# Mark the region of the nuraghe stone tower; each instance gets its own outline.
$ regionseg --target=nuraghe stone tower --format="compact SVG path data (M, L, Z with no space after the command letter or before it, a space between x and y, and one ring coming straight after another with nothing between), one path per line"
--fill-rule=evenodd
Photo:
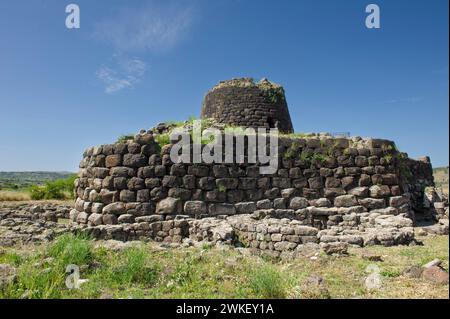
M433 186L431 163L427 157L417 160L409 159L406 153L399 152L392 141L360 137L336 138L329 135L284 135L279 138L278 170L272 175L260 175L259 164L185 163L173 163L169 155L173 144L162 145L160 136L170 130L170 125L159 124L156 128L142 131L131 140L88 148L83 155L78 178L75 183L77 200L70 214L71 220L83 230L99 238L126 240L139 239L190 244L202 241L219 242L250 247L254 252L284 257L295 257L312 248L333 252L347 245L386 245L407 244L414 240L414 220L428 208L422 206L425 186ZM282 87L264 80L256 84L248 78L221 82L206 95L202 109L202 118L212 118L221 125L241 125L247 127L277 127L284 133L292 132L292 125ZM435 219L446 220L442 227L448 227L448 210L435 212Z
M272 128L278 128L281 133L293 133L293 128L285 96L284 89L279 85L264 79L257 83L249 78L242 78L221 82L209 91L206 95L203 102L201 114L201 118L213 118L219 123L237 126L259 128L259 127Z

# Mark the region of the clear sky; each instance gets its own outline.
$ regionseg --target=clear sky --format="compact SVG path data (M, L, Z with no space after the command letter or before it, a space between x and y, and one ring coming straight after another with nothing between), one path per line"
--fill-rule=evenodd
M205 92L220 80L246 76L258 79L265 77L284 86L292 119L296 132L333 132L348 131L353 135L378 137L395 140L399 148L413 157L429 155L434 166L448 166L449 142L448 0L388 0L312 0L296 1L232 0L199 1L29 0L1 0L0 8L0 171L27 170L76 171L83 150L89 146L114 142L119 135L137 132L165 120L185 120L191 115L199 115L201 102ZM365 28L365 6L371 3L377 3L381 10L381 29ZM71 2L80 5L81 29L67 29L65 7Z

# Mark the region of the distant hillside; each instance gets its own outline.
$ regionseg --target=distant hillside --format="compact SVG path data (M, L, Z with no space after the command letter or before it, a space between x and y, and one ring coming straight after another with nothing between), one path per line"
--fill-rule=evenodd
M27 187L31 185L38 184L42 184L48 181L59 179L64 179L74 174L75 173L69 172L49 172L41 171L19 172L0 172L0 189L19 189Z
M449 181L449 167L440 167L438 168L434 168L433 171L434 178L436 186L442 188L448 195Z

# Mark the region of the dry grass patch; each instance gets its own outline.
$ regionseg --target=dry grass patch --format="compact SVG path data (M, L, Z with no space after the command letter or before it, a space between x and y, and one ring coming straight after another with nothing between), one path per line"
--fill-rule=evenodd
M22 191L0 191L0 201L27 201L31 199L29 193Z

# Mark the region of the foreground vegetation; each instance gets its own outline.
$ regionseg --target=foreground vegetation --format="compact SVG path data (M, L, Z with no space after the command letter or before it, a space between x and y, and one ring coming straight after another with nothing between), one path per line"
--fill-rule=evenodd
M235 249L202 247L198 248L167 249L151 244L122 245L121 249L111 249L111 245L101 244L80 236L64 235L49 245L6 249L0 250L0 264L9 264L17 269L17 279L0 290L0 298L445 298L449 297L448 285L436 285L401 275L407 266L422 265L435 258L443 260L443 267L448 270L448 236L425 237L423 246L373 247L352 249L347 257L333 257L322 255L290 261L282 261L252 256ZM82 279L89 279L78 289L68 289L65 285L65 269L68 264L80 265ZM365 270L369 264L377 264L382 275L382 288L371 291L367 290L363 280L369 275ZM367 259L367 254L379 256L383 261L371 261ZM323 283L319 284L317 278L323 278Z

